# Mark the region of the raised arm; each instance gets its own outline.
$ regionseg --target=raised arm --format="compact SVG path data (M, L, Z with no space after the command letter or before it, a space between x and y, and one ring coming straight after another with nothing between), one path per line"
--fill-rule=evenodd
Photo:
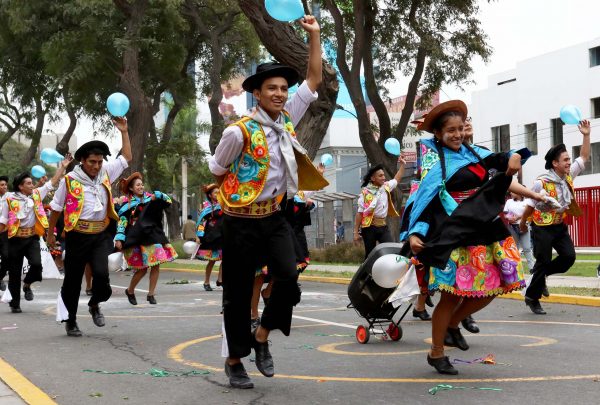
M406 163L404 159L400 157L399 159L400 163L399 169L398 170L394 177L394 181L395 179L399 184L404 174L405 169L405 165Z
M580 157L585 161L583 162L588 162L590 157L591 147L590 142L591 126L589 120L582 120L578 126L580 131L583 136L583 140L580 152Z
M122 140L122 144L121 155L125 158L128 163L132 161L132 153L130 141L128 133L128 127L126 118L122 117L117 117L113 119L113 122L117 128L121 132Z
M299 21L305 31L307 31L309 38L309 51L308 66L306 78L307 84L311 91L315 92L321 83L322 79L322 52L320 40L320 27L315 17L311 15L307 15Z
M58 185L61 179L64 175L66 171L66 169L73 159L72 155L68 152L65 156L65 157L61 163L60 164L54 176L52 177L51 182L52 187L54 188L58 187Z

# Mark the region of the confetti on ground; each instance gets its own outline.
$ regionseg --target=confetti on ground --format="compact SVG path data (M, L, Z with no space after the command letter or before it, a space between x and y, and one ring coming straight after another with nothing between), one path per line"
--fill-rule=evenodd
M472 360L453 359L451 364L482 364L499 365L510 366L513 364L509 363L503 363L497 362L494 354L488 354L487 356L480 358Z
M447 384L440 384L428 390L429 394L434 395L440 391L461 390L472 389L476 390L495 391L501 391L503 390L499 388L481 387L468 387L454 386Z
M98 370L84 369L83 372L90 372L102 374L119 375L149 375L153 377L170 377L185 376L206 375L211 373L205 370L197 371L199 370L183 371L179 371L171 372L164 370L152 368L149 372L118 371L110 371Z

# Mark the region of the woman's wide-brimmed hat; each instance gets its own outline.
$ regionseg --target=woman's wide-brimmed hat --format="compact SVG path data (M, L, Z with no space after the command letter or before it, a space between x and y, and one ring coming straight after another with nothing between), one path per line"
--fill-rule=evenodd
M269 78L276 77L281 77L285 78L288 84L288 87L291 87L298 83L299 79L299 73L292 67L275 62L270 62L258 65L254 74L246 78L242 84L244 90L251 93L254 89L259 89L264 81Z
M416 128L419 130L425 131L433 133L433 126L437 119L442 115L448 112L454 111L459 113L463 116L463 120L467 118L468 113L468 109L466 105L463 101L459 100L451 100L440 104L436 106L424 116L424 121Z
M136 179L144 180L142 174L138 172L134 172L128 177L120 180L120 189L123 194L130 194L131 192L129 189L130 184Z
M211 192L212 190L217 189L220 187L215 183L210 183L212 184L204 185L202 188L203 192L208 196Z

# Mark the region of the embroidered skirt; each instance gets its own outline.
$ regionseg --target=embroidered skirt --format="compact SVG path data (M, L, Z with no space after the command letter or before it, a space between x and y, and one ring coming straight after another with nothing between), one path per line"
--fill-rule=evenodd
M154 245L136 246L125 249L123 253L127 263L128 268L136 270L154 266L175 260L178 256L171 244L152 244Z
M222 258L222 250L220 249L213 249L215 250L207 249L199 249L196 255L196 258L200 260L217 261L221 260Z
M430 268L428 291L444 291L456 295L468 297L486 297L504 294L525 287L525 282L523 266L518 248L512 236L504 240L496 242L486 246L481 245L455 248L452 252L445 269Z

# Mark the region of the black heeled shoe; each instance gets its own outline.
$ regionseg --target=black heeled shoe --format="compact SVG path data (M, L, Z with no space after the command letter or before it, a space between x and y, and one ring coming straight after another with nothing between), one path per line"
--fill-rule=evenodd
M148 303L153 305L157 304L157 302L154 296L155 295L148 295L147 297L147 301L150 302Z
M449 327L446 334L444 341L444 346L457 347L461 350L465 351L469 349L469 346L461 333L459 328L454 329Z
M458 375L458 370L455 369L450 362L448 356L446 356L439 358L432 358L427 354L427 360L428 364L434 367L438 373L443 374L454 375Z
M203 286L205 291L213 291L213 289L210 284L204 284Z
M425 303L427 306L431 308L435 306L434 305L431 299L431 296L428 295L426 298Z
M470 315L461 321L461 323L465 330L469 331L471 333L477 333L481 332L476 322L471 315Z
M134 293L132 294L131 295L128 291L128 289L126 289L125 292L126 295L130 304L132 305L136 305L138 304Z

